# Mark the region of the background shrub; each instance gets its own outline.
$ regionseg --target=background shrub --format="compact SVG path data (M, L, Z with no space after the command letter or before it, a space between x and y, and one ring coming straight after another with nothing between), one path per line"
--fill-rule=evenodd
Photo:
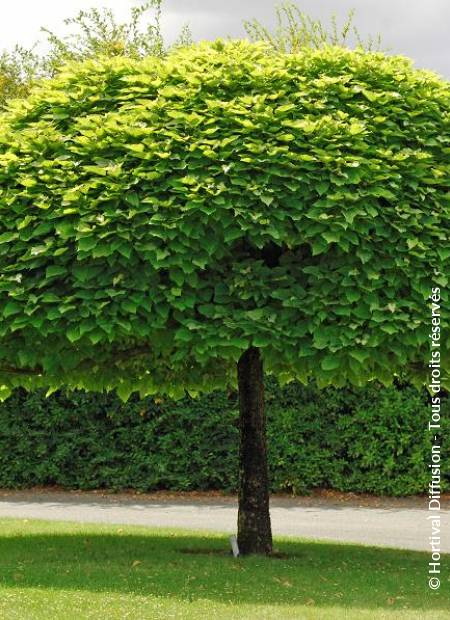
M81 392L57 393L46 399L43 392L28 393L18 389L0 408L0 487L11 488L56 484L67 488L90 489L96 488L150 490L196 490L219 489L233 492L237 487L237 395L217 391L198 399L185 398L179 402L133 398L125 405L114 396ZM376 385L360 389L318 389L312 384L305 386L293 383L281 388L273 381L268 381L266 389L271 490L275 492L304 493L318 487L333 488L338 490L393 495L406 495L426 491L429 479L430 434L427 430L429 411L427 395L409 386L382 388ZM449 449L443 452L444 487L450 488ZM444 403L442 435L450 430L448 398Z

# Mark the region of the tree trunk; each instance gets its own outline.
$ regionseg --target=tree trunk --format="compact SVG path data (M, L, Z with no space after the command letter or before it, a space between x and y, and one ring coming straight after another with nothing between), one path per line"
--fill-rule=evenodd
M242 354L237 365L239 396L240 424L239 502L238 519L238 540L239 552L244 555L252 553L267 554L272 551L272 539L269 509L269 495L266 438L266 423L264 407L263 365L259 349L252 347Z

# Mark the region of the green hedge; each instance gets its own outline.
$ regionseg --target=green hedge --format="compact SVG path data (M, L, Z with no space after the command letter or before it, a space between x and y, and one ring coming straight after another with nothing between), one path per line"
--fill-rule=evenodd
M131 399L126 405L113 396L77 392L69 394L58 393L46 399L41 392L29 393L17 390L0 408L0 487L15 488L52 484L81 489L106 488L117 490L130 487L144 492L157 489L188 490L220 489L232 492L236 487L238 436L236 395L216 392L195 400L188 398L175 402ZM289 385L280 389L274 382L268 382L267 389L269 452L272 491L303 493L319 486L347 491L394 495L402 495L425 492L429 481L430 435L426 428L429 415L427 396L408 386L398 388L332 389L318 390L313 386ZM450 430L448 398L444 404L443 436ZM450 456L448 448L443 454L442 472L450 472ZM450 477L447 473L443 487L450 488Z

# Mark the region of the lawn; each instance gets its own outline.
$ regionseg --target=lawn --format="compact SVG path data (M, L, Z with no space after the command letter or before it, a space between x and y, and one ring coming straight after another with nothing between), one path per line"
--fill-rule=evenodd
M235 559L223 552L228 548L228 537L212 533L130 527L3 519L0 523L0 616L3 620L49 620L122 619L145 620L194 619L261 620L318 619L322 620L407 619L449 619L450 597L448 580L437 592L430 592L427 583L428 554L353 545L283 539L277 540L277 549L288 556L275 558L253 557Z

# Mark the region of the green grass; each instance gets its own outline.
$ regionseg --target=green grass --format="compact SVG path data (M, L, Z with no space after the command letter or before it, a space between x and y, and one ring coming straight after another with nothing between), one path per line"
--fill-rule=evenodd
M427 583L428 554L362 546L286 539L277 541L277 548L288 555L286 559L258 557L235 559L220 551L229 549L227 537L218 534L121 526L110 526L3 519L0 523L0 619L5 620L125 620L168 620L174 618L185 620L261 620L318 619L322 620L425 619L434 620L450 618L449 582L443 583L439 592L430 592ZM443 564L448 567L448 555ZM194 553L183 553L187 548Z

